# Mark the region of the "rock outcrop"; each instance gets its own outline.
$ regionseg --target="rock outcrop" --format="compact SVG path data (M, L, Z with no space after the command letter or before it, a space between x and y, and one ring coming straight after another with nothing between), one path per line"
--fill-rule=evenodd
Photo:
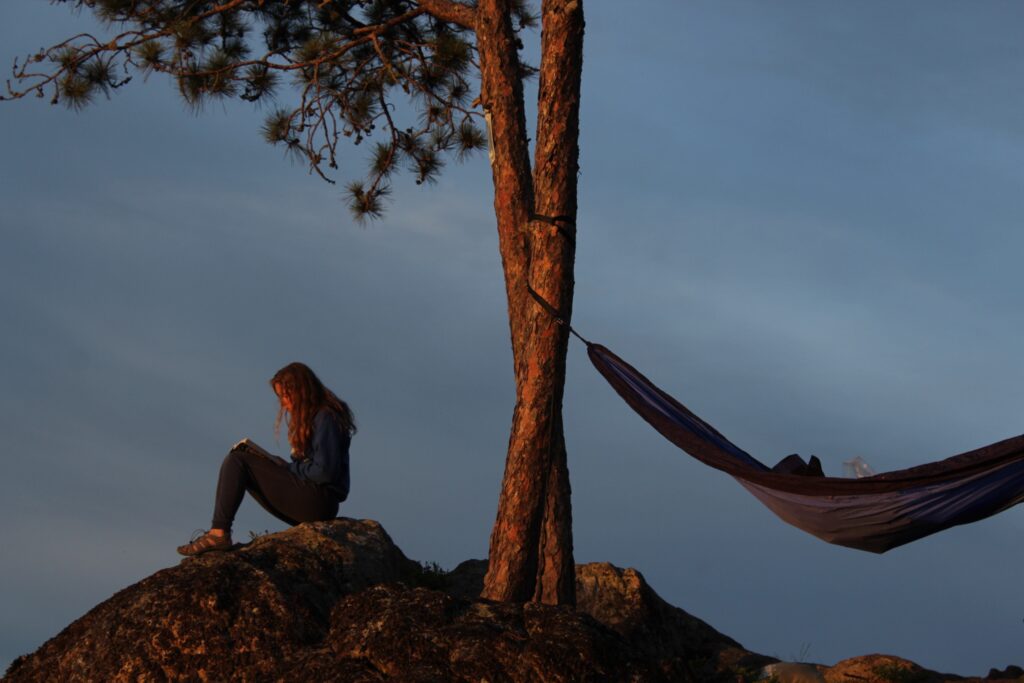
M342 519L305 525L263 537L230 553L210 553L161 571L121 591L83 616L32 654L14 661L7 673L7 681L247 680L324 681L620 681L735 679L732 668L756 669L769 659L748 652L701 621L663 602L647 585L639 573L602 564L579 566L580 608L502 604L477 600L486 563L469 561L448 575L427 570L404 556L377 522Z
M494 603L478 599L486 562L467 561L448 574L432 570L406 558L376 521L340 519L305 525L260 538L230 553L210 553L161 571L125 589L94 608L32 654L16 659L6 673L6 681L147 681L151 680L334 681L509 681L756 681L773 659L749 651L700 620L662 601L637 571L600 563L577 566L578 608ZM882 679L889 671L923 677L904 680L953 680L908 664L869 662L859 668L850 660L833 668L808 666L829 681ZM774 678L785 681L784 666Z

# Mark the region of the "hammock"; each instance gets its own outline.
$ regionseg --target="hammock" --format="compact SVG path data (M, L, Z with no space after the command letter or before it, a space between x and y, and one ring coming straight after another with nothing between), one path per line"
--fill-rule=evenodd
M828 542L877 554L951 527L984 519L1024 501L1024 434L933 463L858 479L824 477L814 456L809 465L792 455L770 469L734 444L605 347L585 341L590 360L621 397L657 431L688 454L707 465L731 475L782 520Z

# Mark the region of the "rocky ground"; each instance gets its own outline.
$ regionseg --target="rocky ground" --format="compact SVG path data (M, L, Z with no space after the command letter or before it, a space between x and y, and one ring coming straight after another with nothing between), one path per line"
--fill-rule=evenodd
M125 589L91 610L33 653L12 662L5 681L137 681L162 680L482 682L587 681L825 681L829 683L875 681L1024 680L1024 672L1016 667L991 672L986 679L967 679L928 671L906 660L879 654L851 659L831 667L781 662L749 651L700 620L660 599L637 571L600 563L577 566L578 608L493 603L477 599L486 565L483 561L467 561L450 573L431 571L405 557L378 523L367 520L342 519L305 525L263 537L230 553L210 553L161 571Z

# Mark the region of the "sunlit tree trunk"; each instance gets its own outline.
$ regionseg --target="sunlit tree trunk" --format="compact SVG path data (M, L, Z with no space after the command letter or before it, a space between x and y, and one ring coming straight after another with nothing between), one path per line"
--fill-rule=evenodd
M490 118L496 217L507 293L516 388L516 401L497 518L491 536L488 571L482 596L493 600L575 604L570 490L562 423L562 405L568 332L530 296L528 285L568 319L572 300L578 154L579 89L582 64L583 13L579 0L546 0L542 6L542 50L535 164L530 167L521 73L508 3L503 0L480 0L476 28L481 65L482 102Z

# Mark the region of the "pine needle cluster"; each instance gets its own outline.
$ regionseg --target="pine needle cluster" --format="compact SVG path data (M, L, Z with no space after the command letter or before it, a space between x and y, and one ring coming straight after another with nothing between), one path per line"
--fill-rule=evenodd
M486 146L486 136L479 127L480 113L471 103L478 67L472 31L432 16L410 0L56 0L91 12L116 35L102 40L85 33L15 63L14 74L21 89L8 88L7 99L49 92L52 101L78 110L127 83L134 73L170 75L185 103L197 110L212 100L235 98L258 105L273 104L260 131L265 140L307 164L310 170L333 184L342 141L357 145L373 140L364 180L347 185L348 204L358 219L380 217L394 174L403 170L412 174L418 184L436 182L448 156L460 161ZM521 29L533 28L537 20L525 0L513 2L513 15Z

